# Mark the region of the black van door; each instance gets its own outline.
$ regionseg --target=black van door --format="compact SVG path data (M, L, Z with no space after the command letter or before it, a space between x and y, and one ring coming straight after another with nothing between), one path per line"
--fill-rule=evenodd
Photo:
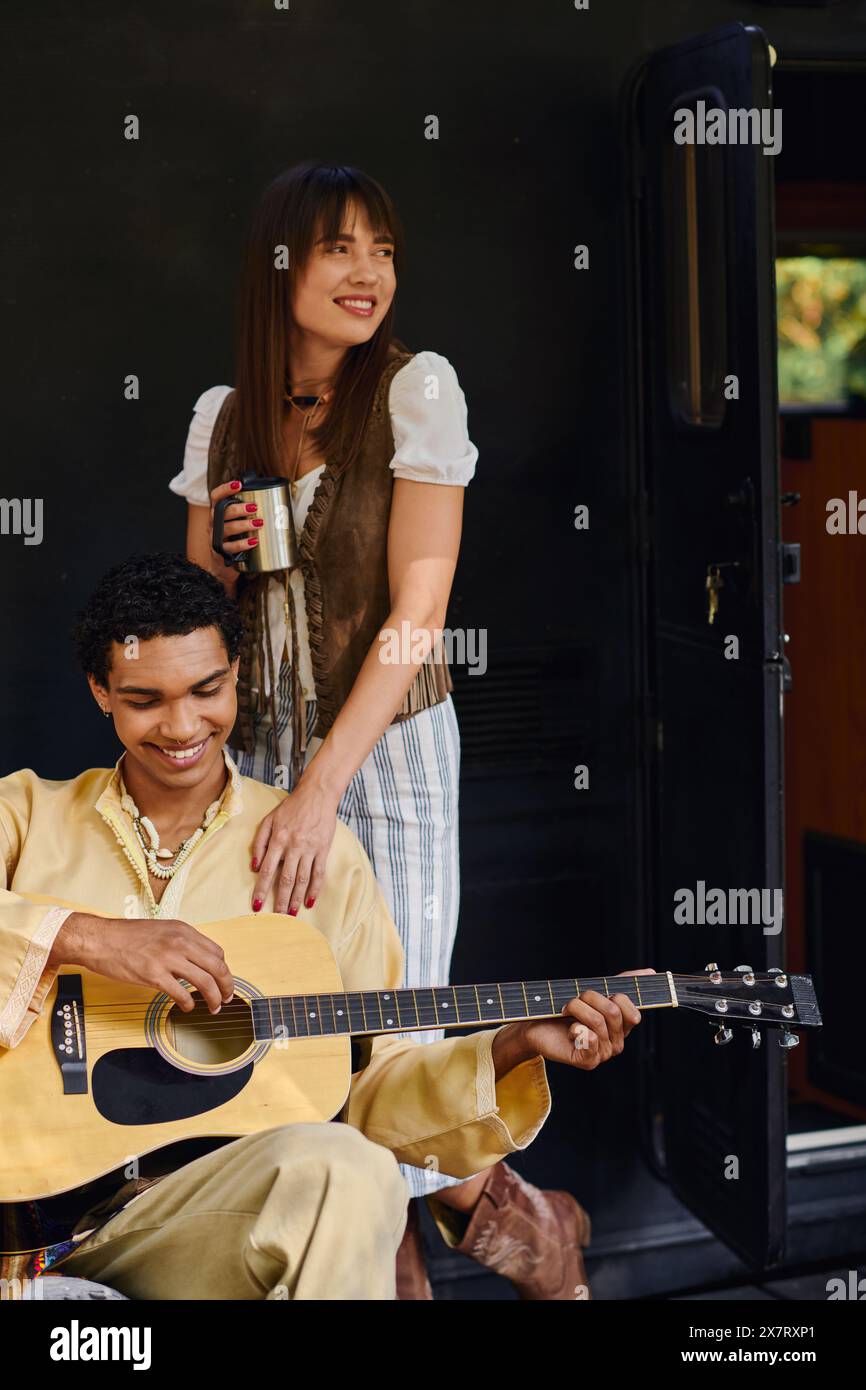
M760 972L782 965L782 725L783 655L773 223L773 119L770 51L762 31L735 23L654 54L632 89L635 214L633 220L641 421L639 450L644 523L645 674L654 749L648 768L648 861L652 867L653 965L699 975L711 962L728 971L745 964ZM702 1221L750 1262L764 1267L782 1254L786 1219L785 1164L786 1054L777 1031L765 1031L756 1046L751 1028L734 1023L730 1040L706 1017L686 1013L661 1019L653 1033L652 1080L662 1116L663 1158L672 1188ZM734 890L764 890L745 899Z

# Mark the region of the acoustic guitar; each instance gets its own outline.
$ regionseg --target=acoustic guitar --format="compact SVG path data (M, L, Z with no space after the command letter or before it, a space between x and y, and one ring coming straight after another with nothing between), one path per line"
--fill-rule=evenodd
M285 915L258 913L197 926L221 946L236 975L234 1000L213 1016L197 993L194 1011L184 1013L170 996L144 987L113 981L74 966L62 967L42 1011L17 1048L0 1051L0 1202L22 1202L59 1195L179 1140L236 1137L289 1123L329 1121L344 1107L352 1077L352 1039L435 1028L488 1028L510 1021L556 1017L571 998L587 990L626 994L642 1011L684 1008L708 1014L718 1021L717 1043L731 1040L730 1022L740 1019L750 1026L753 1046L767 1027L780 1028L783 1047L798 1042L792 1028L821 1025L811 977L753 973L747 966L723 975L714 964L698 975L612 976L345 992L329 942L311 925L295 918L288 933Z

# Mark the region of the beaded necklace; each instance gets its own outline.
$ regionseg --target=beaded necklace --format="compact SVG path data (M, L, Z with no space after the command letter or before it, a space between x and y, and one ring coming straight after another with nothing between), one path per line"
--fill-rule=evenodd
M121 773L121 807L131 818L135 834L143 853L151 875L159 879L171 879L186 861L216 816L230 784L229 778L219 798L209 805L200 826L173 851L161 846L159 833L150 818L141 814L134 800L126 789ZM158 861L174 858L172 865L162 864Z

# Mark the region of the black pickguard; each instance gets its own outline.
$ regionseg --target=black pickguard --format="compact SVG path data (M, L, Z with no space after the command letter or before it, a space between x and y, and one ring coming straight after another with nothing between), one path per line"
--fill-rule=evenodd
M252 1063L229 1074L212 1077L201 1077L179 1071L152 1048L117 1049L100 1057L92 1068L91 1083L94 1104L104 1119L119 1125L141 1125L165 1123L205 1113L236 1097L245 1087L253 1072Z

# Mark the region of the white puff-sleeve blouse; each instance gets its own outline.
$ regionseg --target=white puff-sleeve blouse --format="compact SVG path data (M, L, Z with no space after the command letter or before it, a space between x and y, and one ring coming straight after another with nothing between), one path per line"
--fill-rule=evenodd
M389 390L389 405L395 449L390 465L395 476L414 481L464 486L473 478L478 452L468 437L466 402L453 367L445 357L431 351L421 351L394 374ZM231 387L222 384L208 389L196 400L181 471L169 482L170 489L192 505L210 506L207 478L209 444L217 415ZM290 576L296 599L300 674L304 698L313 699L315 694L310 655L302 574L298 569ZM287 640L282 584L273 583L268 586L268 619L276 661L285 648L285 659L291 659L291 645ZM324 464L303 475L292 488L292 510L296 532L300 534ZM270 685L267 670L263 674L267 695Z
M466 402L455 371L448 359L432 351L421 351L394 375L389 390L389 405L395 449L390 465L395 476L417 481L466 486L474 475L478 452L468 435ZM231 387L219 384L206 390L195 403L181 471L169 481L170 489L193 505L210 506L207 484L207 457L212 431L220 408ZM320 475L321 467L304 476Z

